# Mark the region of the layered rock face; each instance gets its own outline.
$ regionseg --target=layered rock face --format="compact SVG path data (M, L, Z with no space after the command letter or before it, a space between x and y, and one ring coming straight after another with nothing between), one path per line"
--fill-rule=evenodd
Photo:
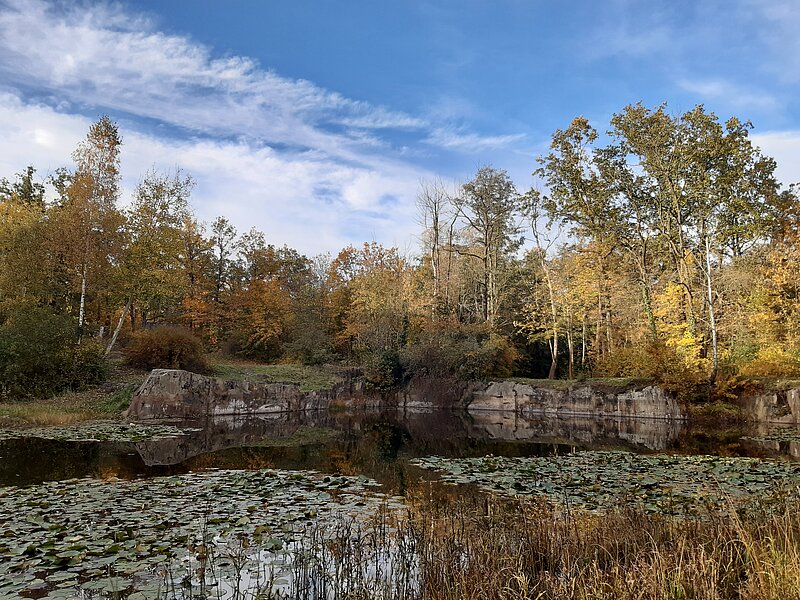
M792 388L786 390L782 390L750 396L743 398L743 408L752 420L785 424L800 424L800 388Z
M571 416L617 418L683 419L677 400L659 388L652 386L620 390L578 383L562 390L515 382L467 383L434 379L415 381L395 394L384 394L366 389L363 380L352 378L328 390L303 392L297 385L251 381L231 381L194 374L186 371L155 369L136 392L125 415L128 419L193 419L226 415L241 415L324 410L334 406L345 408L380 407L394 407L406 409L465 408L470 412L497 411L512 413L521 417L550 416Z
M154 369L132 397L130 408L124 413L125 418L142 420L151 419L193 419L225 415L260 414L327 409L333 404L346 399L349 404L365 406L375 405L380 399L365 392L363 382L352 380L339 384L328 390L316 391L303 391L296 385L292 384L251 381L233 381L200 375L181 370Z
M540 387L522 383L508 381L497 383L489 383L485 387L472 390L466 402L469 412L485 410L513 412L526 417L541 415L627 418L680 419L685 418L676 399L659 387L651 386L620 390L608 389L587 384L576 384L563 389Z

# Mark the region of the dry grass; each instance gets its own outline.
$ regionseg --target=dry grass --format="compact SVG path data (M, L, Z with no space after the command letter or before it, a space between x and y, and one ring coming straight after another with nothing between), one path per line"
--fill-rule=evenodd
M782 512L764 517L710 519L703 521L666 519L630 510L599 516L572 516L535 504L506 501L468 499L452 504L426 500L416 505L410 521L421 558L423 598L439 599L515 599L636 600L655 599L740 600L800 600L800 515L798 502L785 505Z
M127 406L132 393L142 382L146 376L145 371L124 366L116 359L109 364L109 376L105 384L78 391L69 391L50 398L0 402L0 428L19 428L57 426L69 425L95 419L105 419L117 417Z
M275 593L268 582L255 597L266 600L327 598L413 600L800 600L800 519L797 499L782 505L783 512L740 517L735 514L703 520L666 519L629 510L602 515L574 515L529 501L521 502L477 495L458 496L439 493L410 500L412 507L402 514L381 510L371 521L341 522L332 530L313 524L301 537L291 572L283 575L288 586L283 593Z

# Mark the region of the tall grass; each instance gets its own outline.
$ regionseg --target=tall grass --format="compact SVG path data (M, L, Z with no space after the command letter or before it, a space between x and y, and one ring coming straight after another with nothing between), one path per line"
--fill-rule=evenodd
M164 580L165 598L224 597L261 600L330 598L334 599L537 600L686 600L800 600L800 506L796 500L782 502L780 511L736 513L689 520L652 516L629 508L601 515L575 514L529 501L513 501L481 496L457 498L431 495L414 499L409 509L401 513L383 510L370 520L343 520L328 528L313 523L285 549L287 560L279 573L263 559L275 552L274 542L254 539L238 546L239 555L216 555L203 546L202 565L195 563L191 572L213 572L219 562L236 565L236 582L244 570L253 569L258 586L239 591L237 584L220 595L221 587L189 589L173 585L174 573Z

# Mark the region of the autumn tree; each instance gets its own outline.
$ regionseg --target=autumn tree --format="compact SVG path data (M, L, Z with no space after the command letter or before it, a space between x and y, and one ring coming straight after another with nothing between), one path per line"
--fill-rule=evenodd
M11 182L6 179L0 180L0 302L18 298L27 298L39 303L56 305L64 293L57 279L50 240L52 228L45 215L44 185L34 180L35 168L29 167Z
M458 216L463 221L464 241L452 247L461 257L470 257L479 263L478 295L480 303L479 308L482 320L493 327L497 318L503 290L501 278L505 260L521 246L520 227L517 221L519 214L519 196L513 183L506 172L489 167L481 167L471 181L463 185L459 195L454 201Z
M176 320L189 283L182 269L186 249L184 235L184 226L189 215L188 200L194 183L191 177L179 171L171 174L163 174L151 170L136 187L132 203L126 212L129 243L120 274L127 302L130 306L132 328L135 328L137 309L142 326L150 321Z
M73 153L76 169L63 180L62 195L55 218L58 232L56 243L65 265L79 281L78 320L79 329L82 335L84 325L89 279L92 273L96 275L109 265L108 261L121 221L116 205L119 192L121 138L116 124L105 115L91 125L86 138Z

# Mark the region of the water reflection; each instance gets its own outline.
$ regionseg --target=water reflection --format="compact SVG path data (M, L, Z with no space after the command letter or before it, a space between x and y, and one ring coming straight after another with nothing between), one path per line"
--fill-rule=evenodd
M800 458L800 435L797 430L776 435L774 427L692 428L681 422L640 419L524 417L510 413L486 411L481 412L437 411L376 411L287 413L245 418L221 417L203 422L182 423L200 429L182 437L135 443L61 442L30 438L0 441L0 485L23 485L75 477L130 478L174 474L209 468L243 469L266 468L308 469L345 474L363 474L376 479L396 493L404 493L410 483L423 476L407 462L411 458L435 455L447 457L483 456L489 454L508 456L539 456L568 453L576 449L622 449L640 452L675 452L695 454Z

